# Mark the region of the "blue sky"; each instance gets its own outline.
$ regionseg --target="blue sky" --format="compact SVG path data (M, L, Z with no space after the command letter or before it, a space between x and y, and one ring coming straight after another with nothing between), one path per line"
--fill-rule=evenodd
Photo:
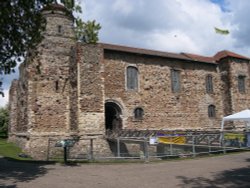
M83 14L80 16L85 20L95 20L101 24L102 28L99 35L101 42L123 45L142 48L178 53L183 52L193 53L208 56L212 56L217 52L223 50L229 50L250 57L250 25L248 20L250 7L250 0L83 0L78 0L83 8ZM0 106L4 105L8 100L8 94L9 84L14 77L17 77L17 74L4 77L4 89L7 97L3 98L0 97ZM230 35L221 35L214 32L214 27L230 30Z

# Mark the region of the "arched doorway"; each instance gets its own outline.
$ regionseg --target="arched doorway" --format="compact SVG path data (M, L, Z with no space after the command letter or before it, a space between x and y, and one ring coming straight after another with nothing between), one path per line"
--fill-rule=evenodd
M116 131L120 129L122 129L122 120L120 116L122 113L121 108L116 103L112 102L106 102L105 105L105 126L106 130L109 130Z

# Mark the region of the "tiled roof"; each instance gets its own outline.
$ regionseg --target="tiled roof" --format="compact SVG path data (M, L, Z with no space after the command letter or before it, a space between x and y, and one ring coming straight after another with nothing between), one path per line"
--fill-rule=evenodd
M175 53L173 53L165 52L152 50L137 48L130 47L117 45L103 43L99 44L105 49L114 51L118 51L132 53L146 55L153 56L157 56L170 58L177 59L188 60L192 60L184 55Z
M101 43L99 45L104 49L108 50L124 52L138 54L152 56L156 56L174 59L178 59L182 60L198 62L213 64L217 64L220 59L227 57L234 57L236 58L250 60L250 58L237 54L233 52L227 51L226 50L219 52L214 56L211 57L198 55L189 53L179 53L181 54L165 52L152 50L138 48L123 46L111 44Z
M214 58L217 62L218 61L223 58L228 57L232 57L242 59L250 60L250 58L240 55L230 51L224 50L222 51L221 51L216 54L215 54Z
M184 55L188 57L194 61L202 62L211 63L216 63L215 59L213 58L215 57L210 57L193 54L187 53L181 53Z

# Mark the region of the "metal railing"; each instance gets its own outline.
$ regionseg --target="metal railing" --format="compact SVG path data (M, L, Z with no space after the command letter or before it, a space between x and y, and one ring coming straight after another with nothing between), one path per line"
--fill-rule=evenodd
M109 147L110 153L103 153L96 147L95 143L97 140L93 138L89 139L85 139L71 140L72 144L67 147L66 154L68 160L81 161L85 160L89 161L96 160L131 159L140 160L145 160L145 161L175 157L195 157L201 155L217 153L225 153L230 151L243 150L250 150L247 146L247 132L204 132L200 131L192 132L191 131L187 132L166 132L172 134L161 135L151 131L151 135L149 131L133 133L131 130L130 133L113 133L106 136L107 145ZM59 160L63 159L64 147L55 147L60 140L53 139L49 139L48 155L47 160ZM157 138L153 144L150 140L155 138Z

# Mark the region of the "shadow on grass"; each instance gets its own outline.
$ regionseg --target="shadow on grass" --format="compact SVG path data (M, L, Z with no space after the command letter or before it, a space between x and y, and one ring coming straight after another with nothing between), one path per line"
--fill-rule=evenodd
M247 167L229 170L224 171L220 173L216 173L211 179L202 177L192 178L181 176L176 177L181 180L182 180L183 183L179 187L185 188L189 187L196 188L233 188L237 187L244 188L249 188L250 186L250 166ZM250 159L247 159L248 162L250 162Z
M17 187L17 183L22 182L27 182L33 180L37 178L45 175L48 171L49 170L43 166L49 163L40 162L28 161L20 161L14 160L10 158L0 158L0 187L14 188Z

